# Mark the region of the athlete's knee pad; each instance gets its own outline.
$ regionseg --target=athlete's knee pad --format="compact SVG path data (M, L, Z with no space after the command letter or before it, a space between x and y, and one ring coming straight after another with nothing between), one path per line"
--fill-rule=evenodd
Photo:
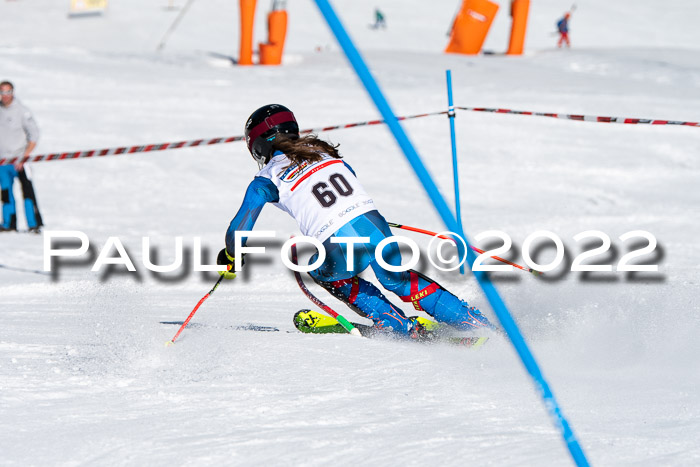
M405 302L411 302L416 310L421 311L429 311L430 306L423 306L422 303L426 301L426 298L436 292L445 290L436 282L424 275L414 270L409 270L409 276L408 293L400 296L401 300ZM434 300L429 300L427 301L431 302Z
M6 204L10 202L9 190L7 189L2 189L1 192L1 197L2 203Z
M416 271L410 270L410 294L399 297L406 302L411 302L416 310L424 311L437 320L459 328L468 329L482 327L495 328L481 312L456 296L426 276Z

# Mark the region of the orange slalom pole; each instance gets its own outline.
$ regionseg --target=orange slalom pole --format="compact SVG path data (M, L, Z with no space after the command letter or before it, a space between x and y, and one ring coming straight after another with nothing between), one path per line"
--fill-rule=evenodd
M256 0L239 0L240 10L240 48L238 65L252 65L253 63L252 59L253 41L254 20L256 4Z
M511 12L512 20L510 40L507 55L522 55L523 53L527 27L527 23L529 11L530 0L511 0Z
M435 232L430 231L418 228L395 223L387 222L390 227L411 231L428 235L455 242L453 238L443 235L439 235ZM535 275L542 275L543 273L530 268L527 268L505 259L497 256L489 256L494 259ZM471 245L470 246L472 250L480 254L486 253L485 251Z

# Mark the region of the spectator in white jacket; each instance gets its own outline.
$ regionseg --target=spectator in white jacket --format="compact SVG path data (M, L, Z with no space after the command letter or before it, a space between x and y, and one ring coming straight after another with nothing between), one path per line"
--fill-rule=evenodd
M0 231L17 231L16 207L13 192L14 177L18 177L22 187L25 211L29 231L39 233L40 227L43 225L32 183L24 166L22 160L30 155L36 146L39 136L39 130L31 112L14 95L14 85L8 81L1 81L0 89L0 158L19 157L21 162L16 167L10 164L0 165L0 185L2 205L2 222L0 226Z

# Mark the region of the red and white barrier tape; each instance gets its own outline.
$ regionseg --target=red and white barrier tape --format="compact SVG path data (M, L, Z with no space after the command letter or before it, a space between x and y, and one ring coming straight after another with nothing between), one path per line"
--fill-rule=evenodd
M700 127L700 122L694 122L665 120L619 117L594 116L584 115L552 113L537 112L495 108L461 107L456 107L456 109L468 111L497 113L504 114L511 114L546 117L562 119L603 123L638 124L663 125L674 125L683 126Z
M21 163L72 159L108 156L165 150L216 144L243 140L244 136L236 136L227 138L215 138L208 140L201 140L185 141L173 143L164 143L144 145L128 147L122 147L103 149L98 149L61 153L56 153L24 157L4 158L0 160L0 165Z
M222 137L205 140L201 139L197 140L143 145L128 147L122 147L103 149L98 149L48 154L24 157L4 158L0 159L0 165L33 162L74 159L138 153L143 152L160 151L168 149L174 149L228 143L245 140L245 136L234 136L232 137ZM369 121L323 127L301 130L302 134L350 128L362 126L383 124L384 120L374 120ZM408 116L398 117L399 121L435 115L447 114L447 110L438 112L427 113Z
M197 140L143 145L128 147L122 147L47 154L24 157L4 158L0 159L0 165L9 164L96 157L166 150L234 142L244 140L245 136L234 136L232 137L222 137L205 140L201 139ZM454 107L458 110L547 117L570 120L604 123L670 125L700 127L700 122L695 122L635 118L595 116L538 112L493 108L467 107ZM301 134L329 131L363 126L383 124L383 119L301 130ZM398 117L399 121L449 113L446 111L441 111Z

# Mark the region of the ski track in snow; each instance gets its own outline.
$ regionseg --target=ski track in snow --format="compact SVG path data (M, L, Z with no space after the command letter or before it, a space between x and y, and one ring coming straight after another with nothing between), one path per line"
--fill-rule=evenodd
M202 306L175 346L163 346L178 329L160 321L182 321L217 279L211 274L153 275L142 266L141 237L150 236L161 264L174 260L174 237L182 236L190 258L193 237L201 236L206 258L214 258L256 168L242 142L209 147L33 165L35 184L47 230L82 230L90 237L92 258L60 266L58 278L0 268L0 453L3 465L464 465L568 465L569 456L510 344L493 337L481 351L389 341L298 334L291 323L293 312L310 306L272 247L269 260L250 261L235 281L223 283ZM657 236L659 275L554 273L540 279L518 271L494 277L593 465L696 465L700 462L698 265L700 134L696 128L608 125L519 116L459 112L456 119L465 230L472 236L491 228L508 232L518 250L529 233L546 228L563 238L570 260L580 251L572 236L591 228L609 234L616 249L603 260L614 265L629 247L617 238L628 230L647 230ZM225 57L237 53L237 7L223 0L196 1L160 55L153 51L176 13L163 9L167 2L113 1L104 17L66 19L67 2L17 0L0 4L2 78L14 81L18 97L31 108L43 132L36 154L242 134L245 118L259 105L278 101L293 109L303 128L376 119L377 114L311 2L289 2L290 26L284 67L234 68ZM445 109L444 69L452 69L456 105L698 121L700 77L696 4L690 0L671 2L662 13L654 2L592 0L579 5L572 19L572 50L556 50L550 32L566 5L550 0L533 2L525 57L442 55L455 2L384 2L388 31L367 30L376 3L358 0L350 7L334 2L399 116ZM438 217L385 126L372 126L325 133L337 144L388 221L441 231ZM402 123L449 201L452 191L449 127L444 117L428 117ZM5 233L0 238L0 264L34 271L43 268L43 237ZM89 271L100 248L110 235L120 237L139 272ZM492 316L474 279L423 267L426 273ZM262 213L255 229L276 231L278 245L298 229L291 219L269 206ZM508 5L503 5L484 48L501 51L507 45ZM315 286L312 291L347 317L353 314ZM264 39L264 7L258 7L256 42ZM234 329L249 324L280 328L279 333ZM554 252L545 248L540 261L549 262ZM425 248L427 238L407 233Z

